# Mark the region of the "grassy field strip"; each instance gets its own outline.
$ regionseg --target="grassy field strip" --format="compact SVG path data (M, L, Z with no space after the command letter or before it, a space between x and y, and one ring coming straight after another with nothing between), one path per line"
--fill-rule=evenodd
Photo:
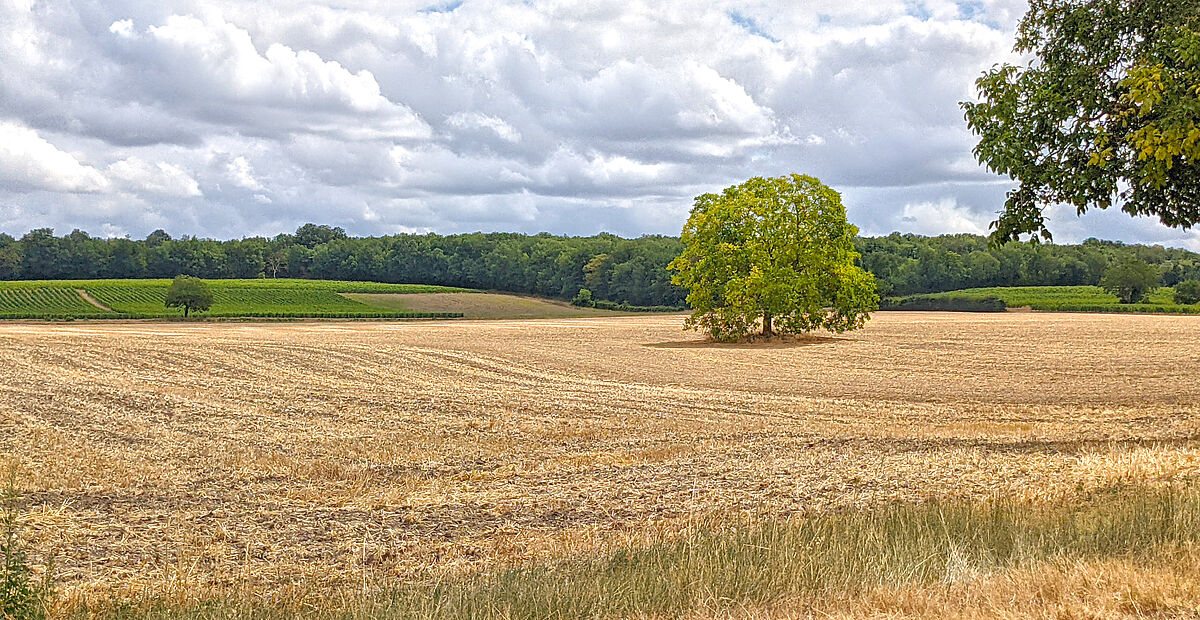
M361 302L339 294L343 292L354 294L426 294L431 293L458 294L463 290L436 286L330 281L256 279L252 280L214 280L206 282L214 294L214 305L203 317L310 317L355 318L455 317L459 314L452 311L407 310ZM34 281L0 282L0 318L166 318L178 316L181 311L166 308L164 302L169 280L84 280L80 281Z
M8 288L0 286L0 318L38 318L49 315L56 316L96 316L106 314L109 312L86 302L76 289L62 286L50 287Z
M373 318L460 318L491 319L597 317L615 316L647 308L616 311L576 307L565 302L524 296L420 285L329 281L257 279L253 280L212 280L205 282L213 293L213 307L196 318L279 317ZM170 318L180 316L183 311L164 307L169 280L92 280L88 281L40 281L0 282L0 318Z
M329 313L379 313L388 310L349 300L334 292L309 289L287 289L241 288L222 286L213 288L214 304L207 316L239 316L262 312ZM165 314L166 287L124 288L92 288L95 299L121 313L146 315Z
M1121 304L1117 297L1097 286L1050 286L1046 287L1000 287L968 289L916 296L937 299L961 299L982 300L990 298L999 298L1010 308L1028 307L1038 311L1078 312L1159 313L1186 314L1200 314L1200 304L1184 305L1174 303L1172 288L1162 287L1151 293L1145 303Z
M280 288L322 290L336 292L391 293L470 292L469 289L429 285L379 283L371 282L325 280L257 278L259 279L220 279L204 280L210 287L257 288L271 289ZM98 279L94 280L24 280L0 282L0 289L30 289L63 287L92 289L103 287L132 288L145 287L153 288L170 286L172 279L107 280Z

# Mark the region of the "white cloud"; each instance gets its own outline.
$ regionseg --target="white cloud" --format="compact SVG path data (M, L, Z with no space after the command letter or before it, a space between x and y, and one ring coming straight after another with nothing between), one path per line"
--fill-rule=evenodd
M133 38L135 36L133 21L130 19L114 21L109 27L109 32L117 35L123 38Z
M110 164L107 168L110 177L122 181L126 189L139 194L148 193L168 196L193 197L202 195L197 181L186 171L178 166L162 162L151 163L136 157L132 157Z
M98 170L82 163L73 155L62 150L41 137L36 131L16 123L0 121L0 184L12 191L44 190L54 192L97 192L107 188L108 182Z
M100 236L102 237L111 238L122 237L128 234L123 228L110 224L105 224L101 226Z
M379 138L408 139L428 138L431 129L406 106L392 102L381 94L379 84L369 69L349 70L335 60L327 60L311 50L297 50L277 42L268 43L262 53L247 30L215 16L203 19L190 15L171 15L160 25L151 25L137 57L144 69L155 68L154 80L146 85L160 97L171 97L175 102L195 106L207 121L240 124L279 122L292 131L338 134L350 140Z
M458 112L446 118L446 125L459 130L487 130L503 140L512 143L519 142L521 137L519 132L503 120L495 116L474 112Z
M224 165L224 171L228 180L238 187L254 191L260 191L265 189L255 176L251 165L245 156L237 156L227 161Z
M903 207L900 219L907 231L922 234L934 235L945 233L961 233L986 234L989 220L989 216L982 216L959 204L952 198L945 198L935 202L908 203Z
M993 63L1010 59L1014 25L1025 9L1024 0L814 0L802 3L780 0L606 0L530 3L519 0L470 0L449 11L422 12L431 3L414 1L345 3L325 0L167 0L151 3L38 3L22 0L0 4L0 120L0 204L6 207L0 229L16 233L38 226L125 231L136 237L161 226L178 233L227 236L272 234L305 221L329 222L355 232L497 230L677 234L694 196L758 175L811 173L842 191L853 219L866 233L983 231L1002 205L1006 183L976 166L958 102L973 95L973 79ZM1193 242L1154 223L1110 217L1053 220L1064 234Z
M193 92L239 100L272 103L304 103L322 107L343 108L361 112L376 111L389 103L379 93L379 86L368 70L353 74L334 61L325 61L309 50L296 51L277 43L270 44L264 54L260 54L247 31L227 22L207 23L192 16L172 15L161 25L148 28L158 57L178 73L177 85L185 85Z

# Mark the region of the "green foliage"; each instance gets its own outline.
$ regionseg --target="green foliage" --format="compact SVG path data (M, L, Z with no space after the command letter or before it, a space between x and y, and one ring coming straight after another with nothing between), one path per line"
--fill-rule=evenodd
M342 240L347 238L345 230L339 227L333 227L309 223L303 225L295 232L294 237L295 243L310 249L337 240Z
M334 239L311 248L296 244L292 235L224 241L154 236L153 241L93 238L81 232L58 238L45 228L24 236L25 242L0 233L0 280L22 280L0 284L0 291L13 286L37 286L61 289L70 307L44 308L33 313L16 311L20 316L112 316L77 299L69 289L82 289L120 312L163 317L165 288L171 281L150 277L186 273L206 280L216 296L208 316L224 315L221 287L302 287L307 281L323 292L381 292L393 282L409 282L421 286L483 289L570 299L582 288L588 288L595 301L642 307L683 307L687 291L672 283L667 265L683 251L680 239L652 236L626 240L610 235L587 237L506 234L418 235ZM1090 239L1078 245L1012 243L992 248L984 236L959 234L930 237L896 233L885 236L854 239L861 266L875 275L880 294L899 296L981 287L1097 285L1108 263L1129 258L1143 260L1161 268L1165 287L1186 279L1200 279L1200 255L1181 249L1133 245ZM157 300L134 307L107 303L95 289L109 286L103 278L133 278L163 289ZM366 311L363 307L336 306L341 301L323 294L311 311L330 312ZM294 305L257 306L255 312L290 312ZM14 317L13 311L0 308L0 315ZM39 256L34 262L25 259L30 252ZM254 278L263 272L271 278ZM70 279L46 281L47 277Z
M39 620L46 617L46 610L49 599L53 592L52 571L49 566L40 584L34 577L23 542L22 529L18 519L21 499L16 486L15 478L11 474L4 488L0 491L0 558L0 618L7 620Z
M1156 268L1143 261L1133 260L1127 260L1112 265L1106 271L1101 281L1101 287L1108 292L1118 297L1122 303L1129 304L1142 302L1150 291L1156 288L1161 276Z
M1090 239L1078 245L1011 243L991 248L987 239L982 236L962 234L927 237L895 233L884 237L862 238L856 241L863 267L875 274L881 289L891 296L950 291L968 288L1030 286L1097 285L1110 262L1134 258L1155 264L1164 272L1162 283L1169 286L1180 280L1190 278L1200 279L1200 256L1188 251L1154 246L1140 246Z
M619 303L603 300L596 300L591 307L601 310L608 310L622 312L678 312L686 309L680 306L641 306L624 303Z
M1131 106L1123 111L1125 123L1138 125L1128 136L1131 151L1137 155L1136 173L1150 189L1161 191L1174 186L1178 175L1171 174L1177 165L1194 166L1200 161L1200 46L1200 31L1177 25L1165 25L1160 37L1145 56L1139 58L1121 85L1125 88L1124 99ZM1092 154L1091 165L1105 165L1113 158L1113 147Z
M47 286L42 287L0 288L0 318L36 318L42 316L70 316L83 317L107 314L106 311L85 301L75 288Z
M220 286L221 280L210 283L213 297L212 316L235 316L250 313L276 311L291 309L308 313L352 312L365 310L363 304L346 298L335 291L287 286L287 281L275 280L281 284L275 287L260 287ZM120 312L142 314L154 314L156 308L163 307L168 290L162 287L95 287L93 297L102 303Z
M594 307L595 303L590 290L582 287L571 301L572 305L583 307Z
M1027 307L1037 311L1072 312L1154 313L1173 314L1200 314L1200 307L1175 303L1173 290L1166 288L1159 288L1148 293L1144 303L1125 304L1115 295L1097 286L1067 286L1063 287L997 287L968 289L888 300L888 309L910 309L894 307L909 299L952 300L977 300L999 299L1009 308Z
M761 317L764 335L769 336L777 329L781 333L801 333L820 328L838 332L861 328L879 303L873 276L854 264L859 255L852 244L858 230L847 222L839 194L810 176L794 175L776 178L753 178L742 184L726 188L722 194L700 195L683 230L684 252L667 267L678 273L671 281L690 290L687 299L694 311L687 323L689 327L703 329L717 340L735 340L747 337Z
M1200 303L1200 281L1196 280L1186 280L1176 284L1174 288L1174 299L1175 303L1184 304L1193 304Z
M176 277L167 290L164 301L164 305L169 308L174 307L182 307L184 311L184 316L187 317L191 311L207 311L213 304L213 295L206 284L199 279L184 275Z
M1194 0L1041 0L1032 3L1018 30L1015 52L1033 57L1026 68L1005 64L989 71L978 80L979 101L962 103L969 127L981 138L975 152L980 162L1020 183L1009 195L1003 212L993 225L995 242L1014 240L1027 233L1050 240L1042 209L1048 204L1069 204L1081 214L1090 208L1107 208L1117 203L1129 215L1155 215L1167 226L1186 227L1200 222L1200 11Z
M339 293L406 293L465 292L465 289L422 285L400 285L383 283L278 279L234 280L212 280L206 283L214 299L207 317L257 317L276 318L299 317L330 318L421 318L458 317L458 313L434 313L406 311L366 304L347 298ZM179 315L166 311L166 296L172 280L101 280L0 282L0 318L37 318L57 320L76 318L169 318ZM84 301L76 289L86 291L93 299L113 310L109 312ZM53 305L46 299L57 300Z
M1045 287L992 287L961 290L927 295L931 298L943 298L952 297L966 299L983 299L994 298L1002 300L1009 307L1029 307L1033 309L1053 310L1060 306L1071 305L1113 305L1121 303L1117 297L1097 286L1073 286Z
M920 295L916 295L903 298L889 298L882 300L879 310L929 311L980 312L1004 312L1007 308L1005 302L997 297L984 297L980 298L964 296Z
M419 284L503 291L569 299L581 288L588 288L596 299L636 305L680 305L686 293L672 284L665 267L680 251L679 239L657 236L624 239L607 234L584 237L498 233L476 233L446 236L402 234L378 237L352 238L335 227L306 224L293 234L225 241L172 236L159 230L143 240L93 238L78 230L64 237L55 237L51 229L35 229L19 239L0 234L0 280L97 279L101 278L146 279L186 274L207 280L252 278L259 277Z

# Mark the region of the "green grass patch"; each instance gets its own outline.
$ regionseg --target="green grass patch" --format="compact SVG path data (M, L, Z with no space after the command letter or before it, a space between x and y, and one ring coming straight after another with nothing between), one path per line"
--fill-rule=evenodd
M1005 569L1035 567L1046 563L1118 558L1147 562L1200 541L1200 488L1189 485L1164 488L1130 486L1103 491L1074 501L1042 505L1006 500L984 502L946 501L886 506L871 510L827 514L757 525L715 523L685 536L635 548L448 579L400 585L362 601L330 603L329 608L288 609L252 601L218 599L185 606L152 600L106 609L80 610L102 618L286 618L295 617L354 618L545 618L684 617L699 610L717 614L803 597L839 600L880 587L901 588L951 582Z
M275 289L282 288L344 292L369 293L373 292L386 293L470 292L474 289L416 284L400 284L352 281L293 279L281 278L277 279L259 278L257 279L209 279L203 281L212 289L227 287L236 288L254 288ZM57 287L92 289L102 287L136 288L147 287L167 287L172 283L172 279L96 279L94 280L26 280L0 281L0 289L11 289Z
M211 309L197 317L281 317L370 318L424 318L461 316L452 312L418 312L373 305L345 297L339 293L399 293L466 292L466 289L421 285L285 279L205 280L213 293L214 303ZM85 318L168 318L182 315L182 310L166 308L164 304L167 289L172 281L165 279L141 280L12 281L0 283L0 318L33 318L56 319ZM82 290L110 311L97 307L84 299L77 291Z
M1161 287L1150 294L1145 303L1131 304L1121 304L1117 297L1096 286L1049 286L1045 287L988 287L912 296L901 299L956 300L976 300L999 299L1009 308L1027 307L1040 311L1081 312L1167 313L1172 314L1200 314L1200 304L1192 305L1175 304L1173 300L1173 290L1168 287Z

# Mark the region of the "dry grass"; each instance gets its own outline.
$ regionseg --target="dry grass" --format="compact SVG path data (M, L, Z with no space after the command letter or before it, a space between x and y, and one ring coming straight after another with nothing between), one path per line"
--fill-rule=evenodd
M1069 501L1035 505L1007 500L894 504L860 512L838 512L759 523L706 522L651 544L439 580L404 583L338 603L297 609L227 595L199 604L145 600L105 609L103 615L115 618L212 620L305 618L349 620L426 618L433 620L731 617L805 617L902 615L906 617L1012 617L1019 614L1061 617L1184 616L1200 612L1200 582L1194 578L1200 557L1200 486L1182 485L1165 488L1123 487Z
M681 330L679 317L386 324L0 325L0 451L16 458L27 473L34 544L56 553L68 604L140 595L181 601L227 592L296 604L416 575L457 574L473 568L630 545L663 536L699 518L783 516L933 497L1056 499L1124 482L1152 485L1200 477L1199 318L1097 315L880 313L866 330L852 335L755 348L705 345Z
M374 293L342 293L344 297L372 306L414 312L438 312L459 313L469 319L561 318L569 317L620 316L618 312L573 306L565 302L533 297L505 294L467 292L463 293L426 293L404 294Z

